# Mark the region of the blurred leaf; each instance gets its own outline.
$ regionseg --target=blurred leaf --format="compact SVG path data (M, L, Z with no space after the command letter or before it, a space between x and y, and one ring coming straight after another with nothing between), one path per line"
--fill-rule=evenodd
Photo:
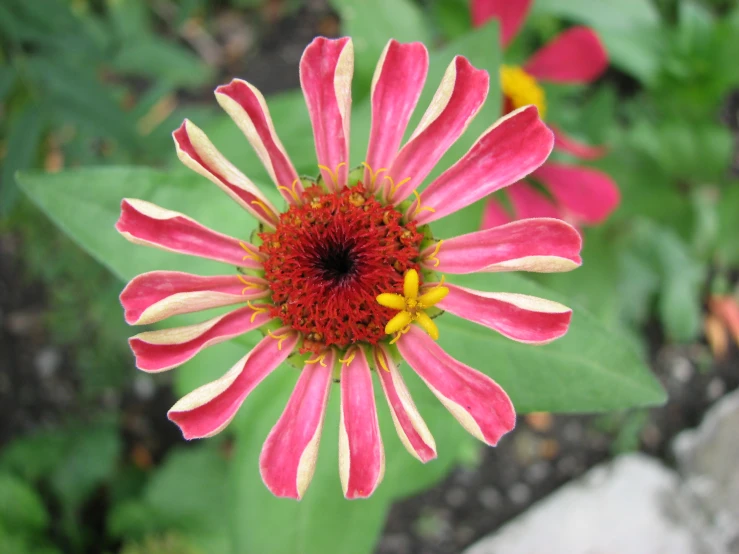
M430 36L421 11L415 3L408 0L377 0L370 2L350 0L331 0L332 5L339 12L342 22L342 30L345 35L352 37L355 49L355 60L354 77L352 89L355 103L369 95L371 82L377 62L387 42L392 38L402 42L420 41L428 45L430 44Z
M98 486L112 475L119 457L122 445L116 426L112 425L99 425L86 428L71 435L65 457L61 459L50 477L51 486L59 497L66 509L71 511L77 509Z
M722 190L717 209L719 230L717 234L718 248L719 257L721 262L726 265L739 265L739 239L739 217L737 217L737 206L739 206L739 187L735 184Z
M24 533L32 536L42 532L47 525L49 518L42 500L36 491L24 481L9 473L0 473L0 523L5 527L17 533Z
M229 511L227 473L227 461L218 453L215 442L209 442L197 447L177 449L171 452L163 464L155 472L140 499L117 505L110 514L108 523L110 531L114 536L138 538L154 533L161 533L174 529L180 532L205 552L230 552L227 528Z
M198 57L182 47L169 41L153 36L145 36L129 42L125 42L112 61L114 68L122 73L143 76L159 80L171 85L190 87L200 86L210 82L213 77L213 70L209 67Z
M12 114L7 139L7 150L3 159L0 174L0 216L4 216L8 214L15 204L18 192L14 176L17 171L27 169L33 165L39 153L39 148L46 122L44 111L40 106L29 102L23 108Z
M597 31L605 45L612 63L647 84L655 81L659 70L662 44L658 13L650 2L642 0L623 0L616 2L609 0L538 0L534 4L534 13L539 14L543 13L557 16L590 26Z
M51 474L54 469L63 457L68 443L68 438L65 433L55 432L42 432L24 436L13 441L4 448L0 460L0 468L7 471L11 471L29 482L35 482Z
M468 0L434 0L430 6L435 22L444 38L448 40L457 39L470 30L471 24L471 18Z
M37 87L42 88L49 97L53 109L72 118L74 122L90 125L101 135L114 138L127 148L134 151L139 147L139 137L135 130L134 121L124 113L119 102L114 99L110 90L97 80L92 74L69 65L66 59L54 59L37 56L26 61L26 65Z
M693 339L700 331L701 315L700 292L706 278L706 270L703 264L694 259L687 246L672 230L660 227L649 221L642 220L635 223L632 239L632 250L645 262L649 263L660 275L659 314L668 336L672 339L685 342Z
M146 537L143 541L134 543L126 543L119 554L205 554L201 550L190 544L186 538L175 534L170 533L165 535L159 535Z

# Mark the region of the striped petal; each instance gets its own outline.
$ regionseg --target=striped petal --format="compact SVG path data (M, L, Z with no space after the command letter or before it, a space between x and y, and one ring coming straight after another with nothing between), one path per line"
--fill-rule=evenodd
M487 71L474 68L466 58L457 55L448 67L436 92L427 110L408 141L401 149L387 174L398 187L388 191L388 196L397 205L409 196L420 185L443 155L463 133L481 108L489 91L489 76Z
M608 65L608 58L607 53L598 36L592 29L585 27L572 27L562 33L535 53L524 66L525 71L539 80L562 83L586 84L598 78L606 69Z
M177 212L165 209L145 201L134 199L124 199L121 204L121 214L115 228L131 243L149 246L172 252L191 255L222 262L231 265L256 269L262 268L261 258L257 247L229 236L214 231Z
M481 26L491 19L498 19L500 26L500 34L501 46L505 47L513 40L526 17L530 8L531 0L471 0L471 10L472 22L475 27Z
M349 154L351 96L351 84L354 67L354 51L351 39L347 37L335 40L318 37L305 50L300 62L300 80L313 128L317 157L323 179L329 189L334 191L347 185Z
M375 402L371 372L363 348L357 348L352 351L354 356L349 363L343 366L341 372L341 402L339 440L339 470L343 491L346 498L350 499L370 497L383 478L385 467L385 458Z
M285 187L279 189L286 201L294 204L298 200L288 191L294 190L298 197L304 191L298 175L276 133L267 104L262 94L250 84L240 79L234 79L227 85L219 86L215 92L216 99L221 106L231 117L245 135L259 157L273 181L279 187Z
M445 283L450 292L437 306L446 311L489 328L515 341L532 344L545 344L563 336L567 332L573 311L559 303L527 295L511 293L493 293L477 291Z
M322 363L306 365L300 373L300 376L284 411L265 441L260 457L260 473L267 488L276 496L297 499L302 498L313 476L331 383L332 372L336 357L333 351L328 351Z
M299 339L298 333L292 333L279 340L267 336L248 354L233 366L227 373L217 380L200 387L179 400L168 412L168 418L180 427L185 439L203 438L215 435L224 429L236 414L242 403L260 382L283 362L292 352Z
M384 50L375 70L371 90L372 122L366 161L369 167L365 169L364 182L369 189L374 191L384 177L378 175L381 169L388 170L396 155L412 113L418 101L425 82L428 68L428 52L422 43L401 44L394 40L390 40Z
M278 220L278 212L269 201L249 179L226 159L213 145L202 130L186 119L180 127L173 134L178 157L184 165L208 179L220 188L258 220L273 228Z
M430 461L437 457L435 441L414 403L398 369L397 365L382 344L373 348L373 359L391 414L396 430L401 441L410 454L423 463Z
M488 376L452 358L432 339L419 328L413 326L396 344L400 353L442 403L467 431L480 440L494 447L502 436L514 428L516 416L513 405L504 390Z
M554 136L540 118L536 106L526 106L501 118L481 136L468 152L458 162L448 169L427 187L420 196L420 207L417 199L411 204L407 217L414 220L419 224L426 224L457 211L490 194L521 179L543 164L551 152L554 144Z
M561 220L544 218L521 220L497 227L460 236L429 246L423 253L423 266L442 273L463 274L482 272L527 271L548 273L569 271L581 265L582 261L579 254L582 246L582 238L575 228Z
M142 325L161 321L173 315L196 312L212 308L242 303L267 296L269 291L267 282L262 279L250 276L230 275L207 277L172 271L154 271L139 275L130 281L119 296L124 309L126 322L131 325Z
M544 165L531 175L545 186L560 205L577 220L590 225L596 225L607 219L620 203L620 192L615 182L606 174L596 169L549 162Z
M139 369L149 372L160 372L174 368L193 358L199 352L208 347L225 341L259 327L272 319L268 312L247 306L198 324L182 327L158 330L141 333L128 340L136 358L136 364Z

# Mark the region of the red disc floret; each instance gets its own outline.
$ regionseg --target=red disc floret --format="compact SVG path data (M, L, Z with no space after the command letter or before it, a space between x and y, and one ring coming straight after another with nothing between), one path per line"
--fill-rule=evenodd
M368 194L360 183L335 193L327 193L318 186L308 188L304 193L302 205L291 207L282 215L275 231L259 233L263 242L259 250L268 257L264 265L266 279L272 292L271 315L280 318L284 324L302 333L304 338L300 351L317 353L330 346L344 348L359 342L375 344L387 336L384 331L385 324L395 315L394 311L376 303L376 296L384 292L402 293L404 272L412 268L418 270L419 247L423 237L414 223L403 223L401 214L391 206L384 205Z

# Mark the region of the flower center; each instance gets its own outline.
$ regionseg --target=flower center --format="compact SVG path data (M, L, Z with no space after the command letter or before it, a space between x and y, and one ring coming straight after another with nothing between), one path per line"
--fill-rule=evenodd
M394 311L377 303L375 297L384 292L402 293L405 273L410 269L419 269L419 249L423 236L414 223L402 223L402 214L390 206L383 205L368 193L361 183L331 194L317 186L308 188L304 194L302 205L294 205L281 215L276 230L259 234L263 242L259 251L268 257L264 264L266 279L272 292L272 315L281 319L283 323L302 333L304 338L300 351L319 353L332 345L344 349L358 342L375 344L386 337L384 326L393 317Z
M546 110L546 104L545 93L534 77L529 74L519 66L502 65L500 69L501 88L505 99L505 111L506 113L527 105L535 105L538 109L541 117L544 117Z

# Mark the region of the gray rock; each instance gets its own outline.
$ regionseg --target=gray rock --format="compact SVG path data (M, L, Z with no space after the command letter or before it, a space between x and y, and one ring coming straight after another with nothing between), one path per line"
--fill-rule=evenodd
M683 432L675 439L673 446L679 469L684 481L683 490L688 509L692 516L689 520L700 539L703 550L712 553L739 553L739 391L733 391L710 409L697 429Z
M505 526L494 535L484 539L466 550L464 554L699 554L691 533L677 518L683 505L679 499L679 480L677 475L657 461L642 454L629 454L592 469L581 478L566 485Z

